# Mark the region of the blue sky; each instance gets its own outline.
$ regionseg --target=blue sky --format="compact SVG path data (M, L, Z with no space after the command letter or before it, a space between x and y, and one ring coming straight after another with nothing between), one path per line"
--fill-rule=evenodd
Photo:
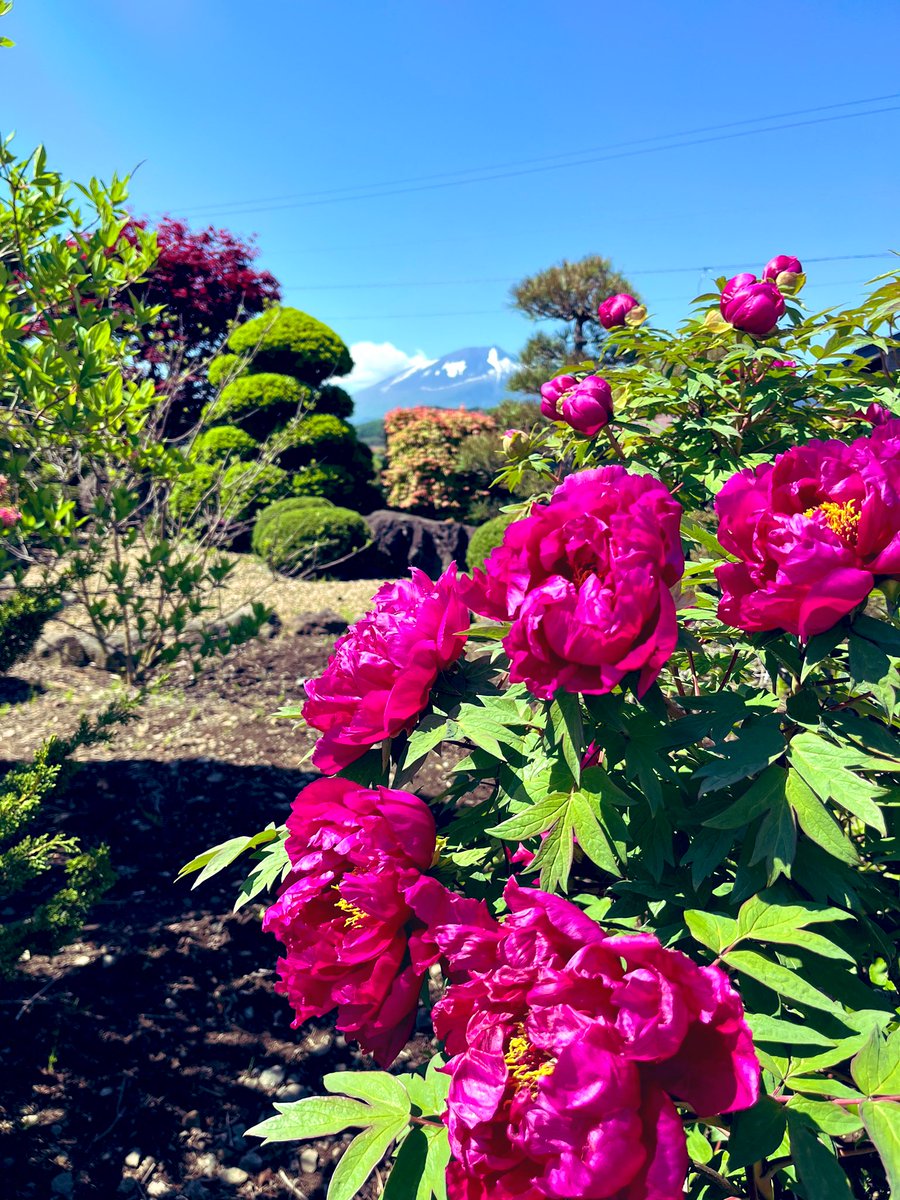
M900 250L898 129L900 94L900 11L895 0L794 0L672 4L671 0L562 6L542 0L269 0L255 5L229 0L157 0L151 5L108 0L19 0L2 30L19 44L0 56L0 130L16 129L22 151L43 140L52 163L73 179L136 170L132 194L136 212L179 216L257 235L261 261L284 285L286 300L332 324L359 352L365 380L419 352L434 357L460 347L493 343L516 353L532 326L507 306L509 283L566 256L603 253L639 287L657 320L674 322L722 268L758 270L773 253L795 253L804 261ZM849 259L808 265L807 304L816 308L853 299L888 260Z

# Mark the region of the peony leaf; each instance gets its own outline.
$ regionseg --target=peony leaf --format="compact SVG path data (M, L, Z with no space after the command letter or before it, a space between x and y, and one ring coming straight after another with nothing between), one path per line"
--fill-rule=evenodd
M840 1007L822 992L793 971L755 951L737 950L726 952L723 956L728 965L763 984L782 997L831 1013L840 1014Z
M265 1143L286 1141L303 1140L335 1134L351 1127L365 1127L371 1123L372 1110L369 1106L356 1100L335 1096L331 1097L313 1097L286 1104L275 1104L279 1114L269 1118L245 1131L245 1135L263 1138Z
M850 865L856 865L858 858L857 852L821 799L817 796L796 771L790 770L787 777L785 794L789 804L795 813L801 829L809 838L834 858Z
M787 774L783 768L773 765L768 767L754 780L741 797L716 816L707 818L703 823L706 827L716 829L733 829L745 827L760 815L769 811L779 798L784 796Z
M834 745L815 734L806 732L792 738L789 748L789 760L810 788L822 799L830 799L852 813L884 835L886 831L884 816L872 797L881 794L880 790L857 775L849 768L866 765L873 770L884 769L877 759L868 759L857 750L850 747ZM888 762L886 770L894 770L897 764Z
M686 910L684 914L687 925L694 939L717 954L721 954L725 949L735 943L739 938L737 922L728 917L696 910Z
M227 867L246 851L273 840L280 835L273 822L265 830L248 837L235 837L198 855L180 869L176 881L195 871L200 870L200 874L192 885L192 890Z
M787 1125L787 1118L784 1105L763 1094L752 1107L734 1114L727 1146L729 1166L739 1168L749 1165L771 1155L781 1145Z
M900 1093L900 1033L896 1032L885 1040L878 1029L873 1029L868 1041L851 1063L851 1073L854 1080L867 1096L886 1095L894 1095Z
M832 1152L819 1139L809 1117L802 1113L789 1111L787 1115L791 1154L799 1177L807 1195L818 1200L853 1200L853 1195L846 1175Z
M792 1096L787 1105L789 1111L803 1114L809 1117L817 1128L833 1137L837 1137L855 1133L861 1129L863 1123L857 1110L851 1106L838 1106L825 1101L808 1099L803 1096Z
M278 840L270 843L255 855L258 860L258 864L243 882L234 905L233 911L237 911L261 893L271 888L278 882L283 881L290 872L291 864L286 848L287 831L283 827L279 832Z
M413 1127L400 1146L383 1194L384 1200L431 1200L432 1196L439 1200L446 1200L446 1168L451 1156L446 1127Z
M780 1045L791 1047L799 1045L827 1046L833 1041L808 1025L801 1025L765 1014L747 1014L747 1021L751 1029L755 1042Z
M410 1110L410 1096L400 1079L384 1071L366 1071L362 1072L336 1072L325 1075L322 1081L326 1091L367 1101L372 1107L372 1115L380 1118L395 1115L408 1115Z
M794 815L784 796L775 798L771 809L762 822L755 840L750 866L765 859L767 874L767 882L771 885L782 875L789 875L796 851L796 829Z
M869 1101L861 1105L860 1112L867 1132L878 1152L884 1166L888 1179L891 1195L900 1195L900 1104L886 1101Z
M735 737L716 746L717 757L700 768L694 775L701 782L700 795L721 789L742 779L755 775L784 754L785 740L780 728L780 717L772 715L746 721Z
M332 1176L327 1193L327 1200L353 1200L375 1168L386 1155L391 1144L400 1138L408 1126L408 1117L396 1117L374 1123L355 1138L343 1153Z

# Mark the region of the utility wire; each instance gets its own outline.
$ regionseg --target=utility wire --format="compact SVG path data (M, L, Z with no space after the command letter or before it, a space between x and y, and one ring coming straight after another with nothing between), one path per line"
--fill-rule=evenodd
M481 179L458 179L462 175L482 175L486 172L513 168L512 174L520 173L518 168L532 167L536 164L553 163L558 165L540 169L553 170L568 165L581 165L581 161L570 163L559 160L583 160L583 155L646 146L651 143L734 129L746 125L758 125L787 118L832 111L836 109L881 102L900 98L900 92L863 98L689 129L549 155L433 174L311 192L292 193L276 196L243 200L212 202L183 210L183 215L211 212L240 214L298 205L313 201L324 202L370 197L372 188L390 188L429 183L438 186L454 186L469 182L481 182ZM729 136L747 136L751 134L769 132L768 128L743 130ZM823 120L836 120L868 115L868 113L846 113ZM640 153L652 153L676 146L652 146ZM488 175L487 179L510 177L506 175ZM775 130L794 126L775 126ZM880 109L875 112L889 111L893 109ZM361 190L366 196L356 196ZM601 161L587 158L586 162Z

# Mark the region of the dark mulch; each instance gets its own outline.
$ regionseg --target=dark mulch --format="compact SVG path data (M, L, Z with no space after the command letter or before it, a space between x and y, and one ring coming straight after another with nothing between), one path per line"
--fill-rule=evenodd
M0 1194L18 1198L81 1197L321 1197L341 1141L329 1138L310 1146L261 1146L242 1133L272 1112L273 1100L299 1098L319 1089L322 1073L361 1066L359 1055L324 1022L291 1031L289 1008L273 989L277 944L259 931L259 910L231 913L239 870L217 877L196 891L172 881L182 863L204 847L283 819L293 796L312 776L297 767L309 740L270 715L282 700L296 696L296 680L321 669L330 645L327 639L284 637L241 648L195 681L182 672L136 724L118 732L113 745L90 753L57 808L58 824L89 842L108 841L118 873L117 883L93 912L80 940L53 959L33 958L3 990L0 1010ZM23 758L29 728L34 744L75 708L101 706L109 679L83 670L44 677L36 667L16 692L23 706L7 713L6 756ZM421 1058L423 1044L404 1052Z

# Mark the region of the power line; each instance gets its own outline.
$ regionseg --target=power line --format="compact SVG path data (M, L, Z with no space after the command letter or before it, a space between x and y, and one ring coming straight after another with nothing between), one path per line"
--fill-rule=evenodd
M808 122L798 122L757 129L744 130L721 137L707 138L661 146L648 146L648 143L693 137L697 134L731 130L743 125L761 125L767 122L900 98L900 92L846 101L685 130L545 156L433 174L325 190L246 200L214 202L184 210L184 215L208 212L235 215L293 207L300 207L452 186L588 164L610 158L624 157L762 133L891 111L895 108L880 109L859 113L845 113ZM627 154L605 154L600 158L583 158L598 152L629 150L633 147L646 147ZM384 192L366 189L396 188L400 190ZM505 168L514 168L499 174L485 175ZM462 175L480 176L473 179L455 178ZM535 164L555 163L551 166L535 166ZM406 187L419 184L430 186Z
M322 291L388 289L397 289L421 287L444 287L498 284L510 285L516 281L508 277L488 277L450 280L429 280L300 285L296 284L284 286L281 291ZM628 276L635 276L706 273L716 270L736 270L746 267L746 259L744 262L721 264L708 264L685 267L645 268L627 272ZM803 262L813 264L894 257L888 252L876 252L868 254L804 257Z

